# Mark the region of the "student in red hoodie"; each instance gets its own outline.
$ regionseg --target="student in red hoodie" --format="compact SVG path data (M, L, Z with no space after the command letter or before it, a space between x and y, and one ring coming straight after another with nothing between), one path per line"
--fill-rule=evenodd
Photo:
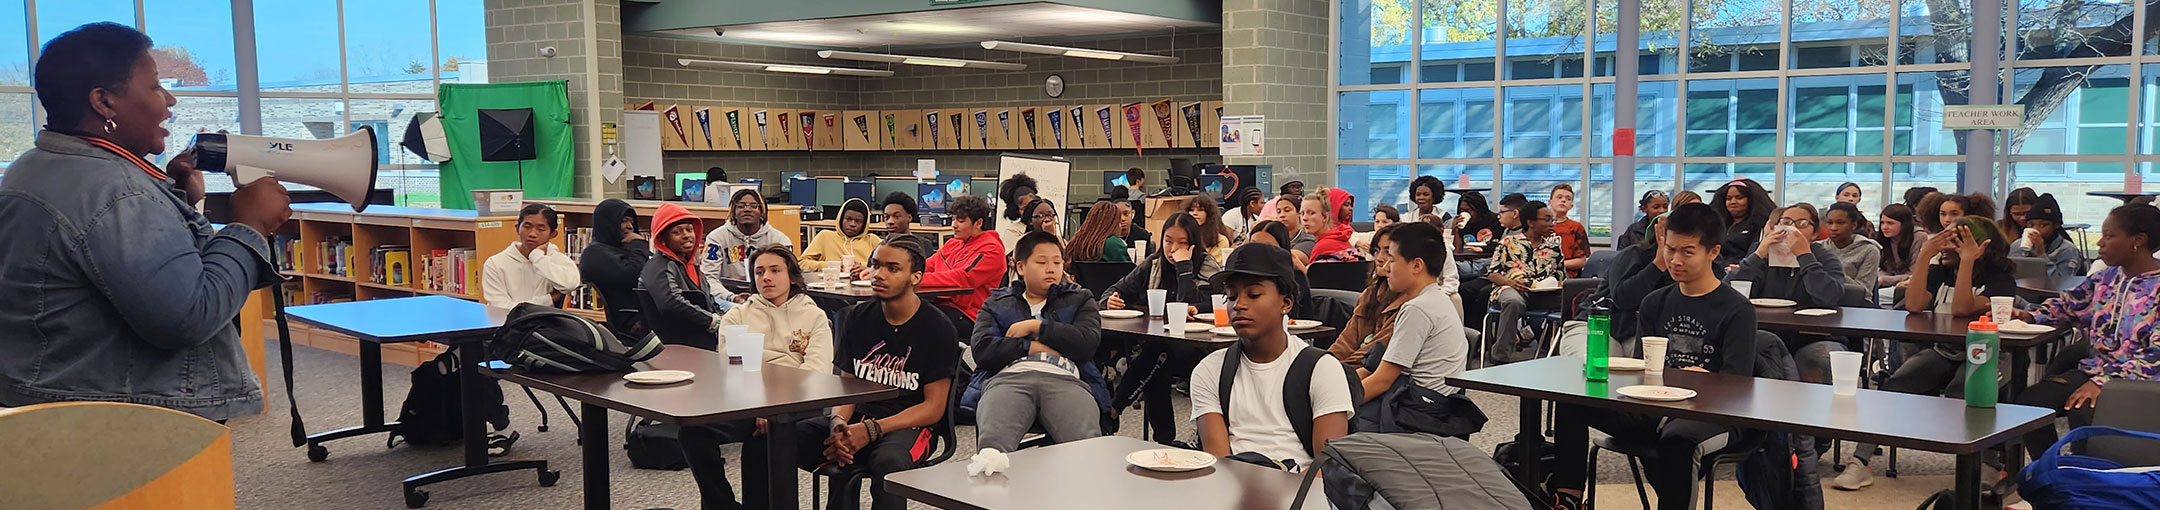
M702 221L682 207L672 203L663 203L652 218L655 256L649 259L641 275L640 284L645 290L651 306L642 311L642 321L667 344L687 345L711 350L719 348L716 331L720 316L713 311L714 304L703 289L702 275L696 269L694 260L703 231Z
M1354 197L1349 193L1338 188L1323 188L1304 198L1305 202L1300 210L1301 220L1307 231L1314 233L1319 238L1312 251L1312 262L1336 261L1353 261L1363 259L1349 241L1354 232L1351 222L1351 213L1354 208Z
M954 235L927 260L927 269L919 286L923 288L962 287L974 289L969 293L937 298L935 302L952 320L957 331L970 331L978 312L1007 271L1004 244L996 232L990 231L993 209L981 197L963 196L954 198L948 206Z

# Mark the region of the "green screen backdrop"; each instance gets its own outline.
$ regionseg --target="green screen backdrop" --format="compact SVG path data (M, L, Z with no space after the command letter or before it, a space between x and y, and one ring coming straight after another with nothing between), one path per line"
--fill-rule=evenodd
M440 190L442 207L471 210L474 206L470 191L477 189L520 189L520 172L522 167L522 188L529 198L560 198L572 195L573 134L570 123L566 80L488 84L441 84L438 94L443 124L453 158L440 164ZM532 108L535 127L536 159L525 161L482 161L478 125L479 109Z

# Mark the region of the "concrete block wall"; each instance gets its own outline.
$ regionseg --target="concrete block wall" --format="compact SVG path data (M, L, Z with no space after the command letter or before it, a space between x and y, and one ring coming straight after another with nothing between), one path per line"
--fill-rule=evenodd
M1328 43L1330 2L1307 0L1224 0L1223 71L1225 115L1266 115L1267 155L1228 157L1230 164L1274 164L1279 176L1294 171L1310 188L1334 184L1334 171L1328 167Z
M651 101L663 106L668 104L731 105L821 109L853 109L859 102L863 78L685 68L677 62L682 58L830 65L811 50L739 44L655 36L630 35L624 47L626 89L624 98L627 105ZM663 159L663 170L669 177L677 173L702 173L713 166L727 169L730 179L757 178L768 182L767 192L777 192L779 175L794 172L833 175L861 175L859 158L846 153L825 151L817 152L673 153Z
M624 82L620 0L485 0L489 81L497 83L522 81L567 80L574 142L573 193L577 196L622 196L621 186L605 186L596 169L606 150L601 143L600 124L619 122ZM540 56L544 47L553 47L557 53L552 57Z

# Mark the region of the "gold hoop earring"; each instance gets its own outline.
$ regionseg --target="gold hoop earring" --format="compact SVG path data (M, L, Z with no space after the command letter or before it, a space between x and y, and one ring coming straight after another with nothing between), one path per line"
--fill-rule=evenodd
M117 127L116 123L111 119L109 118L105 120L104 127L104 132L107 134L113 134Z

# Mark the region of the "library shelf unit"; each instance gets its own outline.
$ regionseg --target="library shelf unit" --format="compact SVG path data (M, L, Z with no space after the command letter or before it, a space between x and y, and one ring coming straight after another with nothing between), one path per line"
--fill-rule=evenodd
M517 239L515 216L483 216L471 210L420 208L375 205L358 214L342 203L292 204L293 216L279 231L277 241L288 306L436 294L481 301L480 263ZM352 337L289 322L294 343L352 355L358 354L358 341ZM439 343L385 344L382 349L384 361L410 366L426 361L447 349ZM384 261L373 260L376 248L405 246L406 256L400 265L386 253ZM441 261L443 271L428 271L436 266L422 259L456 254L470 257L459 266L453 261ZM341 259L326 257L328 246L350 245ZM274 317L265 314L265 332L274 335Z

